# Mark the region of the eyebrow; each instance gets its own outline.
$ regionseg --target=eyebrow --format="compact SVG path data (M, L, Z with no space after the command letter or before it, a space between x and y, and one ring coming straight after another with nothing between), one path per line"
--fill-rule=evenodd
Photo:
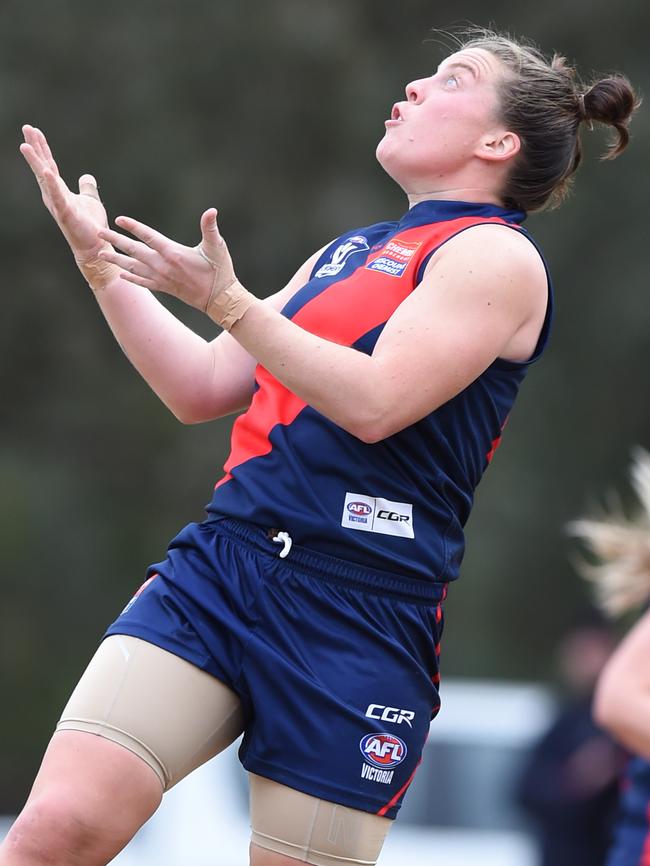
M477 77L476 70L470 65L461 61L457 61L449 64L444 68L444 72L454 68L460 68L469 71L475 80Z

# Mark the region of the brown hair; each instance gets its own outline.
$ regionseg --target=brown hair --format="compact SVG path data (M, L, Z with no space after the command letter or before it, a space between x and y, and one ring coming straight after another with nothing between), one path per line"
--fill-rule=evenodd
M556 54L549 60L535 47L488 30L473 29L460 38L457 50L475 47L490 52L500 60L506 71L499 85L500 108L503 122L521 139L521 147L502 193L505 205L532 211L559 205L568 192L582 157L580 134L581 123L586 122L592 129L594 121L613 127L617 135L602 158L607 159L615 158L626 148L629 139L628 124L640 102L627 78L617 73L585 85L565 58Z

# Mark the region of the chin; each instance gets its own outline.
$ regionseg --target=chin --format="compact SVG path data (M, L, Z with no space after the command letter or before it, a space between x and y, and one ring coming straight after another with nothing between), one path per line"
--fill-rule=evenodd
M376 158L380 165L387 175L405 191L407 181L405 177L404 166L400 164L399 153L387 142L385 136L378 144L375 152Z

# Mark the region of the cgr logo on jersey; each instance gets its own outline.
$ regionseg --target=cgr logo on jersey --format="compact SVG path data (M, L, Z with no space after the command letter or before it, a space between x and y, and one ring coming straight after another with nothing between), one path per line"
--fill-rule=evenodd
M403 740L394 735L386 733L372 734L365 735L360 742L360 748L364 759L374 766L384 770L389 770L401 764L407 755L407 747Z
M366 269L378 271L394 277L401 277L404 273L419 247L421 246L421 242L411 243L404 242L398 239L393 239L388 242L378 256L373 261L366 265Z
M333 254L329 263L323 264L313 276L317 278L336 275L343 269L351 255L355 253L368 250L369 246L367 240L364 236L352 236L345 242L337 247Z
M346 528L414 539L412 504L395 502L381 498L347 492L344 505L341 525Z

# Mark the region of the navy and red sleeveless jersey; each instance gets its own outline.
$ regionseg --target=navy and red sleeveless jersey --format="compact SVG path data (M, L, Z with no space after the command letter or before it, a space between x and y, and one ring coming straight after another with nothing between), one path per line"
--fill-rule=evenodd
M534 355L524 364L497 359L482 375L458 395L415 424L377 443L365 444L298 398L261 366L256 367L256 387L249 409L234 422L232 449L207 510L212 518L222 515L289 532L295 544L360 565L429 581L448 581L457 577L464 547L463 527L470 512L474 491L494 451L528 365L538 358L546 344L551 317L552 299L550 284L546 319ZM299 326L326 339L370 355L388 318L421 280L430 257L441 245L465 229L487 223L505 224L518 231L525 214L483 204L431 200L414 205L399 222L384 222L346 233L330 244L317 261L309 280L281 311Z

